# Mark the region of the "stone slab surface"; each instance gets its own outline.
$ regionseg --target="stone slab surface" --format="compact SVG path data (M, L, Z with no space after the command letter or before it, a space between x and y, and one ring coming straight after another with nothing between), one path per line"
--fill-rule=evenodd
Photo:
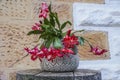
M62 73L58 72L42 72L36 75L37 79L35 80L73 80L73 72L60 72Z
M99 71L90 70L84 69L80 69L74 72L75 78L75 80L102 80L101 77L101 72Z
M72 72L43 72L39 70L31 70L21 71L17 72L17 80L101 80L101 72L100 71L90 70L84 69L80 69Z
M16 78L16 80L35 80L35 75L39 73L41 71L38 69L30 69L32 70L19 71L18 72Z

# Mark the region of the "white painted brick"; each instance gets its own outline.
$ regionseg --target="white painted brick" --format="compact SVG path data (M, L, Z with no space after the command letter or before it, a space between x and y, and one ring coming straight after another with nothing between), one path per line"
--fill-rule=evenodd
M120 0L105 0L105 3L108 4L112 4L113 5L114 4L119 5L120 4Z
M119 15L120 11L120 6L113 5L112 7L112 5L96 4L89 4L75 3L73 9L74 7L73 11L74 9L74 19L75 23L74 21L74 26L78 27L79 26L120 26L120 13Z
M120 13L119 15L120 10L120 6L118 5L114 6L116 5L100 4L102 5L94 4L82 4L76 3L76 5L75 3L73 8L74 13L73 11L74 21L74 28L75 30L84 29L91 30L106 31L108 32L109 44L110 49L111 59L107 60L87 61L80 61L80 63L79 68L83 68L87 69L89 68L90 69L101 70L102 74L102 76L103 80L120 80L120 61L119 63L120 59L120 35L119 37L120 31ZM93 25L91 26L87 24L86 26L85 19L87 23L93 23L95 24L91 24ZM80 25L82 20L84 20L84 27L82 24L82 26ZM108 23L112 22L112 24L111 25Z

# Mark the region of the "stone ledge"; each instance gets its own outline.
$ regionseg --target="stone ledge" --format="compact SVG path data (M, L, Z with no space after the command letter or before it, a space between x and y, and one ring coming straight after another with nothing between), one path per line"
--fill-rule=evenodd
M44 72L38 69L30 69L32 70L18 71L17 74L17 79L15 80L102 80L101 77L101 72L99 71L84 69L79 69L73 72Z

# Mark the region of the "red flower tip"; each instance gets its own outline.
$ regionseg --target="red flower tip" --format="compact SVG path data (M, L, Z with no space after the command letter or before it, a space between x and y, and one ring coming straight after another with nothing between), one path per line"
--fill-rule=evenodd
M35 61L38 57L35 55L31 55L31 60Z
M105 52L109 52L105 49L101 49L98 47L92 47L91 45L91 49L90 52L92 52L96 55L101 55L105 53Z
M41 26L40 28L41 24L39 23L35 23L35 25L33 25L32 30L41 30Z
M44 58L45 54L46 53L42 51L44 50L40 50L36 47L32 48L34 49L23 48L31 55L31 58L33 61L37 59L38 58Z
M48 12L49 11L47 3L43 2L41 8L42 11L44 11Z
M41 12L39 16L40 19L41 17L46 18L47 16L47 12L45 11L41 11Z
M67 36L70 36L72 30L68 30L67 32Z
M44 18L48 17L47 16L48 10L49 12L48 6L45 2L43 3L42 4L40 12L39 18L43 17Z
M30 50L28 48L24 48L24 50L28 52Z
M74 52L72 50L67 48L63 48L62 51L64 54L69 54L67 53L74 54Z

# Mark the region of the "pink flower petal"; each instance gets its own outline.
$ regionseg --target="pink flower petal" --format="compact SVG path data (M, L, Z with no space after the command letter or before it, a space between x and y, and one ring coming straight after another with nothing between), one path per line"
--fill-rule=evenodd
M105 49L101 49L98 47L92 47L91 45L91 49L90 52L92 52L96 55L101 55L105 53L106 52L108 51Z

